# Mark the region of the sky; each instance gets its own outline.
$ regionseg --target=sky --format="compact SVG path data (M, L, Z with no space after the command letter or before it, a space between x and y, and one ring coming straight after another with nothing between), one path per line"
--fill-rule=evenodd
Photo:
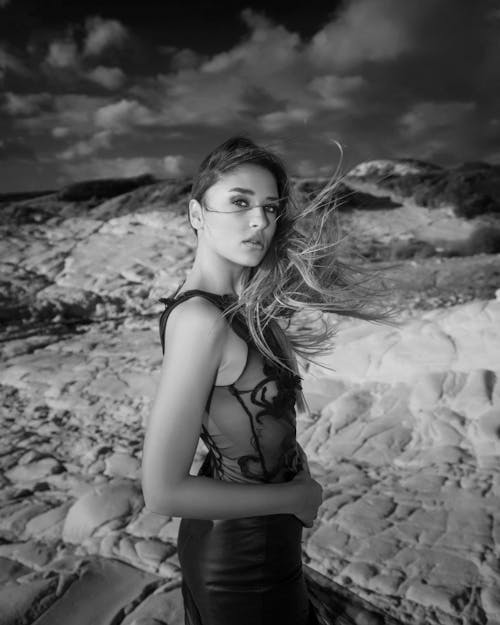
M446 166L479 160L500 164L500 0L377 0L287 1L243 2L236 0L173 2L142 0L138 2L79 0L0 0L0 193L57 188L78 180L133 176L148 172L160 178L191 175L205 155L228 137L242 134L282 155L294 176L327 176L334 172L343 153L342 170L372 159L415 158Z

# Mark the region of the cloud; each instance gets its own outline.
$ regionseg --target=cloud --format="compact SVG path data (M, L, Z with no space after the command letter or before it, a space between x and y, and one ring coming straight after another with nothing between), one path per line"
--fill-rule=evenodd
M271 73L279 78L279 73L292 67L300 53L300 38L298 34L289 32L286 28L280 25L275 25L266 18L249 9L245 9L242 13L242 18L250 30L250 36L243 42L227 52L216 54L201 66L201 71L208 73L219 73L235 69L242 72L246 78L252 78L257 85L260 80L265 80Z
M194 69L200 66L206 57L190 49L183 49L174 53L171 60L172 68L173 70L190 69Z
M258 121L264 130L272 132L280 131L292 124L302 123L306 123L311 115L311 112L305 109L297 108L294 108L283 111L276 111L260 116Z
M110 90L114 90L120 88L123 84L125 80L125 74L120 68L112 67L99 66L88 72L87 71L86 77L90 80Z
M57 159L67 161L90 156L102 149L110 147L111 133L108 131L100 131L92 136L87 140L83 140L79 141L74 145L63 151L59 152L56 156Z
M413 34L415 22L419 9L399 0L350 0L340 14L326 25L312 38L308 53L313 63L317 65L342 69L349 69L366 61L379 62L395 59L415 45Z
M164 172L168 175L174 177L180 176L184 171L184 167L186 159L181 155L168 155L163 158Z
M273 24L265 18L248 9L242 12L242 18L250 30L248 37L241 43L225 52L213 55L198 66L159 76L159 88L156 92L157 106L163 125L196 124L219 126L234 122L239 122L250 116L256 107L265 110L265 105L276 104L276 97L282 103L298 99L293 108L306 108L298 95L303 89L298 86L304 74L300 56L300 37L282 26Z
M348 95L356 91L366 83L362 76L347 76L325 75L315 77L308 85L309 89L320 96L320 105L325 108L330 109L342 109L349 105L351 101Z
M172 175L179 175L180 169L174 174L171 173L175 160L170 161L168 156L161 158L138 156L127 158L123 157L111 158L95 158L85 162L77 163L68 162L61 164L62 171L75 180L81 180L98 178L121 177L131 177L149 173L161 178ZM176 156L170 158L177 159L183 158Z
M129 129L135 126L140 126L151 125L156 122L156 118L152 111L135 100L121 99L123 100L101 107L95 112L94 119L96 127L111 129L117 132L125 132Z
M101 55L107 48L123 46L128 37L128 30L117 20L107 20L97 16L86 19L85 25L86 31L86 36L84 44L84 55Z
M57 126L57 127L52 128L51 133L53 137L59 139L64 138L70 134L71 132L69 128L61 126Z
M19 139L0 139L0 161L10 161L15 160L32 161L34 158L34 152L32 148L26 145L24 141Z
M58 69L77 68L79 64L77 44L71 40L57 40L50 43L46 61L50 66Z
M186 70L174 75L162 76L159 80L159 90L155 84L153 99L157 101L159 120L164 126L174 126L188 124L201 124L209 126L222 126L238 119L251 108L247 102L246 97L248 87L242 81L240 77L231 74L223 76L210 76L191 70Z
M294 170L294 174L303 177L307 177L316 175L318 167L311 159L302 159L295 163Z
M159 46L158 51L160 54L169 58L170 70L174 72L185 69L193 69L197 68L208 59L207 55L205 55L188 48L180 49L174 46L170 46Z
M399 122L405 132L413 136L425 132L432 132L439 128L447 128L452 127L459 123L477 107L473 101L455 101L437 102L425 101L415 105L400 117Z
M43 107L51 102L52 99L49 93L25 94L21 95L10 92L6 92L4 96L4 101L1 108L8 114L14 116L29 116L38 113Z
M90 172L74 169L76 177L96 177L101 165L111 176L145 167L174 176L186 169L186 162L179 159L181 152L193 155L221 138L223 133L247 132L263 143L282 142L284 157L300 172L310 174L337 160L338 151L328 144L328 136L342 142L347 160L397 156L434 157L444 163L481 154L498 153L498 131L483 120L497 116L498 102L495 79L498 73L498 19L476 3L446 0L406 3L395 0L343 0L334 16L329 17L307 38L249 8L240 14L247 30L238 42L215 54L200 54L192 50L158 46L157 41L139 42L143 53L124 68L117 59L116 47L127 45L132 36L118 21L94 17L64 33L58 33L51 45L45 44L48 61L43 64L44 74L36 77L38 91L55 91L47 102L36 99L37 94L22 93L23 61L38 50L34 42L17 60L14 48L0 54L2 71L17 72L21 92L0 96L0 105L10 117L12 136L30 136L62 168L98 167ZM159 138L170 136L168 131L182 133L182 138L167 139L172 154L164 158L158 151ZM85 90L104 96L84 96ZM477 106L472 102L471 93L477 94ZM109 51L112 59L100 58ZM23 90L34 90L33 82ZM460 55L466 45L468 54Z
M22 76L29 76L31 72L28 69L22 61L12 54L7 51L4 47L0 46L0 80L2 80L9 71L15 74Z
M77 94L51 95L51 101L47 103L43 110L32 116L19 118L15 123L21 128L38 134L42 132L52 133L53 129L59 127L69 129L68 134L87 137L96 131L94 120L95 112L110 102L107 98Z
M86 33L83 43L77 41L74 28L68 30L64 38L58 38L50 43L45 60L45 70L50 69L58 71L57 77L89 80L109 90L113 90L122 86L125 77L123 71L117 67L108 67L101 65L90 69L86 69L89 63L88 57L100 55L109 48L123 45L128 36L128 32L122 24L115 20L104 20L98 16L86 19L85 26Z
M153 101L162 125L199 124L206 126L222 126L233 123L252 123L255 119L260 130L274 132L313 121L318 115L328 111L340 111L348 107L359 108L353 105L357 92L363 87L370 87L362 73L346 74L346 69L362 59L370 58L387 59L414 44L410 34L411 19L395 0L351 0L339 18L331 21L309 42L302 41L300 36L250 9L243 10L241 16L250 33L238 44L227 51L215 54L198 65L160 76L160 87L151 84L142 101ZM322 56L338 45L343 49L337 68L332 68L329 59L326 73ZM386 47L380 45L376 34L365 34L377 29L380 23ZM382 11L382 16L371 9L373 3Z

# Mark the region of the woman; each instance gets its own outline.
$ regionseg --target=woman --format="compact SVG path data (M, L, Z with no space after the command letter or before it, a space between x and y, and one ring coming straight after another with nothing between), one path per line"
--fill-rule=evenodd
M296 441L295 406L304 407L295 353L307 357L324 349L333 332L330 326L291 328L292 314L307 308L371 318L375 315L363 312L339 262L330 263L332 244L320 244L321 233L311 239L298 230L300 220L321 212L319 205L329 192L299 215L290 199L290 183L280 158L246 139L237 137L224 142L203 161L193 184L188 217L197 237L196 255L191 271L172 297L161 300L167 305L159 323L164 356L158 390L148 424L143 451L143 491L147 508L159 514L182 517L178 538L178 554L183 578L182 587L187 625L306 625L357 621L339 620L310 593L301 560L302 527L312 527L322 500L322 487L310 474L305 454ZM200 436L209 451L196 477L189 472Z

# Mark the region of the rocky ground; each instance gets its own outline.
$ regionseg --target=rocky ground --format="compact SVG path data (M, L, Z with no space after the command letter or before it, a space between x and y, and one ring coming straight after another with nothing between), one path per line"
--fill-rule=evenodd
M161 306L155 300L177 286L192 258L193 244L182 216L164 188L148 193L140 191L90 206L59 204L53 199L30 200L6 207L4 223L2 335L0 475L0 625L38 624L154 625L184 623L176 542L179 519L159 516L145 510L140 488L140 464L143 433L162 357L156 327ZM394 283L387 299L401 308L398 327L337 318L335 350L318 365L304 366L304 388L312 413L298 416L299 440L309 456L311 470L324 487L325 499L313 528L304 530L304 563L331 581L331 588L349 592L409 624L500 625L500 394L498 382L500 345L499 255L486 254L467 257L412 259L388 270ZM388 219L377 210L378 230L397 223L416 234L432 226L418 215L419 226L411 226L407 204ZM204 449L200 443L192 470L200 464ZM365 228L367 215L359 213L359 229Z

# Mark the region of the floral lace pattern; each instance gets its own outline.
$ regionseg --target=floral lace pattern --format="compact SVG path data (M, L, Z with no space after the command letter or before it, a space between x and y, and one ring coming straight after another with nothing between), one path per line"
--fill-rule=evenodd
M237 388L241 376L232 384L225 386L214 386L207 402L206 413L215 420L218 416L211 411L214 391L219 400L227 401L229 394L235 401L234 413L246 419L250 434L249 442L251 450L236 457L224 454L217 444L217 436L202 424L200 437L209 451L210 468L218 479L229 479L238 480L238 475L246 481L260 482L289 481L303 468L302 458L298 451L296 441L295 406L297 393L301 388L301 377L261 356L261 368L262 378L250 389ZM166 307L160 319L160 333L164 350L164 330L168 314L175 305L194 295L202 295L223 310L229 296L213 294L203 291L187 291L178 297L161 298ZM250 350L253 345L247 327L238 316L231 324L234 331L247 342ZM278 347L271 334L265 338L276 353L280 354Z

